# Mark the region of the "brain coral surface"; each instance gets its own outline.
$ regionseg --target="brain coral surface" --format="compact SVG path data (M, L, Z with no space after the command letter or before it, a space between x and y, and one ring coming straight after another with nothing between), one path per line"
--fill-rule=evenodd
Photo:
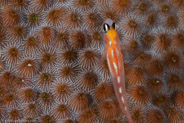
M184 0L0 0L0 102L0 122L22 122L45 123L113 123L128 122L127 118L121 111L114 93L111 76L108 68L106 59L100 60L104 52L105 44L103 38L103 30L102 26L105 19L110 18L116 22L116 29L119 36L121 45L128 46L131 50L123 50L126 81L126 89L130 113L133 119L137 123L179 123L184 122L184 69L183 65L184 33Z

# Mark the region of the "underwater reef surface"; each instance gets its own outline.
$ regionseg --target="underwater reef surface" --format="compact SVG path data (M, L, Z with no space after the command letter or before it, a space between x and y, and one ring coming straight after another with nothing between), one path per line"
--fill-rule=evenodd
M103 39L103 31L102 26L105 19L110 18L116 22L121 44L132 48L130 50L123 52L125 65L126 89L129 106L129 110L133 118L136 123L179 123L184 122L184 59L183 55L184 47L184 0L0 0L0 104L0 122L18 122L65 123L111 123L128 122L126 117L121 111L114 93L111 77L106 60L100 62L101 56L104 52L105 45Z

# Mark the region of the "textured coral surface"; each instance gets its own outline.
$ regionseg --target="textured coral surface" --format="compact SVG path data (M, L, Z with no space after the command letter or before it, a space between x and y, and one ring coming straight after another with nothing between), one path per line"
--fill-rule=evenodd
M111 79L106 60L100 62L100 58L104 51L103 32L102 27L103 21L107 18L111 18L116 22L121 44L131 48L127 51L122 51L125 63L126 87L130 113L136 123L177 123L184 122L184 69L183 65L184 33L184 0L0 0L0 99L0 122L10 122L73 123L111 123L128 122L126 117L120 110L114 92Z

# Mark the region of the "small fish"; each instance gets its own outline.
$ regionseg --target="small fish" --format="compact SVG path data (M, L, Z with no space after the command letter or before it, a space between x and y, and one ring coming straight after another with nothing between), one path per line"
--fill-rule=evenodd
M120 44L118 35L115 28L116 28L115 22L114 21L110 19L106 19L106 20L103 25L104 35L104 39L106 44L104 54L101 58L106 57L107 59L108 66L111 74L114 88L116 97L117 98L121 109L126 115L129 121L129 123L134 123L134 122L129 112L128 106L128 102L126 97L125 86L125 80L124 65L123 56L121 52Z

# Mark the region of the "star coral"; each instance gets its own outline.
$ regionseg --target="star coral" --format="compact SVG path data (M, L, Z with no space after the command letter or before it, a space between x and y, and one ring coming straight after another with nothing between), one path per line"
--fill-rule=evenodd
M102 26L105 19L110 18L116 22L116 27L120 40L120 45L128 46L128 50L121 50L124 57L125 81L126 94L131 115L135 123L139 123L184 122L184 88L183 79L184 69L183 65L184 41L184 8L183 10L184 0L0 0L0 101L0 122L32 122L53 123L57 122L68 123L104 123L108 122L112 123L127 122L125 115L120 109L118 102L114 93L114 89L112 85L113 79L110 74L107 61L105 57L100 59L104 52L105 44L103 37L103 30Z

